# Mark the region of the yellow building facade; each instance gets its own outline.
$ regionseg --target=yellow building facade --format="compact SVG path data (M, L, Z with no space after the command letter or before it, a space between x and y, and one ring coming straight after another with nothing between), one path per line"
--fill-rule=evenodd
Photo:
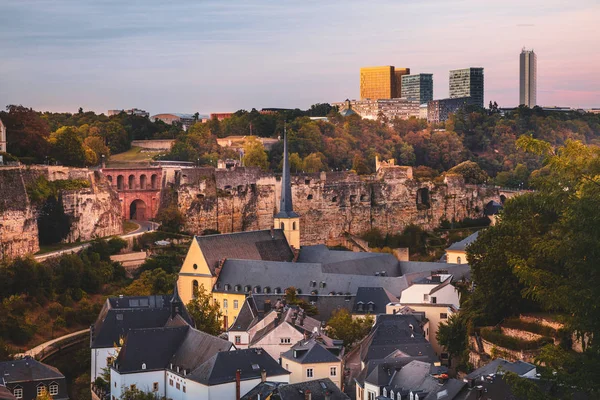
M395 70L393 66L377 66L375 67L364 67L360 69L360 96L361 100L368 99L388 99L392 98L395 92L395 77L394 72Z
M394 81L395 79L394 91L392 97L393 98L401 98L402 78L403 75L410 75L410 68L395 68L394 71Z

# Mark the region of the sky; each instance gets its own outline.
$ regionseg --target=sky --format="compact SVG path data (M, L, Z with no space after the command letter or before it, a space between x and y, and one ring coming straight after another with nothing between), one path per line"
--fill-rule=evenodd
M546 106L600 107L600 2L596 0L513 0L497 1L465 0L301 0L256 0L184 1L144 0L0 0L0 105L21 104L39 110L76 112L79 107L105 113L108 109L141 108L151 113L174 112L203 114L269 107L308 108L311 104L359 98L359 70L361 66L388 65L411 68L412 73L434 73L434 98L448 97L448 70L473 66L485 68L485 102L495 101L502 107L517 106L519 98L519 55L522 47L533 48L538 58L538 104Z

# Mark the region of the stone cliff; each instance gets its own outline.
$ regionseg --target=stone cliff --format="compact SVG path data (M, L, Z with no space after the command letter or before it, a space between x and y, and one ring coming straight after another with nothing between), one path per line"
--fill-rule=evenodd
M66 214L71 222L70 231L64 242L86 241L94 238L118 234L122 232L122 222L120 202L116 193L110 187L104 177L87 169L46 166L36 166L32 167L16 167L0 168L0 258L10 258L37 252L39 247L37 219L40 205L32 204L27 193L27 187L41 176L45 176L49 181L79 179L90 181L90 187L76 190L62 190L59 196Z
M410 224L416 224L426 229L437 228L442 220L461 220L467 217L476 218L482 216L485 205L492 200L500 202L500 193L496 189L466 185L461 176L449 175L441 185L430 181L423 182L413 179L411 167L382 167L377 174L369 176L359 176L351 172L339 172L299 175L292 177L292 188L294 208L301 216L301 244L317 244L341 236L345 231L355 235L376 228L385 233L398 233ZM186 228L189 232L200 233L207 229L215 229L223 233L230 232L271 228L279 200L280 188L280 178L253 168L239 168L233 171L206 169L185 169L178 172L173 184L178 207L186 215Z

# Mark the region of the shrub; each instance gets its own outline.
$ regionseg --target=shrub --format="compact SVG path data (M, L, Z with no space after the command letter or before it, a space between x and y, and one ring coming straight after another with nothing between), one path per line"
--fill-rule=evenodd
M111 238L108 242L108 244L110 248L110 253L112 254L116 254L120 252L123 249L127 247L127 241L123 239L116 237L115 238Z

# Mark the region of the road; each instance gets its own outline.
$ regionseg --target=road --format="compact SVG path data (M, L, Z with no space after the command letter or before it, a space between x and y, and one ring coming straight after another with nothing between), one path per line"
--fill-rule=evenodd
M23 353L15 354L14 357L17 358L22 358L26 356L30 356L33 358L37 358L39 354L43 354L44 350L56 343L72 337L82 335L89 332L90 328L82 330L62 336L58 338L48 341L37 346Z
M85 243L80 245L64 249L42 254L34 256L35 261L43 261L47 259L59 256L65 254L77 253L81 250L90 246L90 243ZM153 231L159 226L159 224L151 221L130 221L139 225L139 228L132 232L122 235L116 236L124 239L139 236L146 232Z

